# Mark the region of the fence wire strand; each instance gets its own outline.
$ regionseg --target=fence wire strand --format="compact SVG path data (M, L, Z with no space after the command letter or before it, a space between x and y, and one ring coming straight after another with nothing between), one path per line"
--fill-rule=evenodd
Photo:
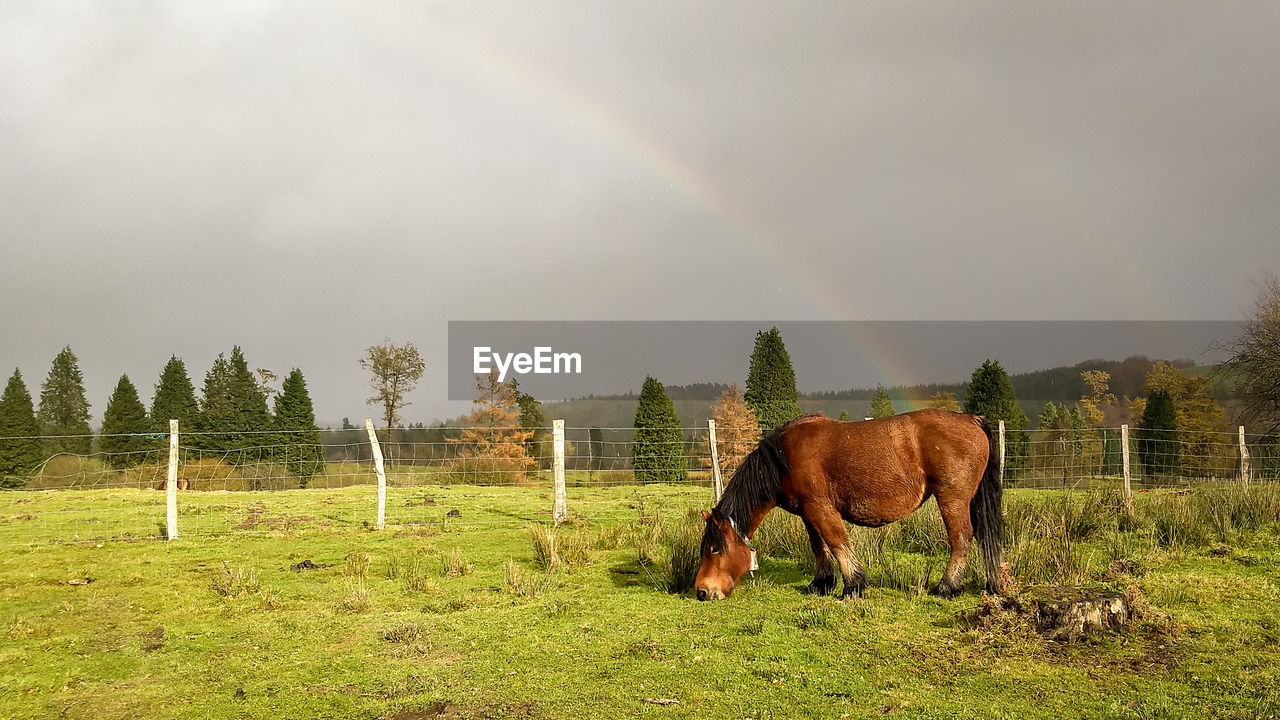
M362 428L313 432L181 433L178 454L178 535L208 537L241 533L304 532L316 529L370 528L375 524L378 477L368 436ZM379 432L387 488L386 523L390 527L500 528L550 521L554 491L554 445L549 427L514 447L501 441L508 428L430 428ZM168 434L127 436L138 443L126 451L52 455L26 476L4 478L9 488L0 494L0 545L164 538L169 448ZM711 505L711 457L706 427L680 429L678 436L641 438L652 455L638 455L635 428L565 428L564 478L570 518L590 523L624 522L636 518L637 508L663 505L679 509ZM1242 462L1239 432L1129 430L1129 478L1135 491L1244 480L1272 480L1280 476L1280 438L1246 434L1247 462ZM1119 427L1078 430L1043 430L1007 435L1004 478L1006 487L1073 490L1120 487L1124 473ZM737 460L724 437L755 434L755 429L720 428L719 458L726 483ZM655 472L654 463L673 456L676 464Z

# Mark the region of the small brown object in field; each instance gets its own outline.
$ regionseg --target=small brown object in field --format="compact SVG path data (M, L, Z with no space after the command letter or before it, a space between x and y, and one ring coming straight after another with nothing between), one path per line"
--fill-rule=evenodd
M657 698L646 698L643 702L650 704L660 706L670 706L679 705L680 701L675 699Z
M91 578L77 578L68 581L66 584L76 586L82 586L87 585L95 581Z

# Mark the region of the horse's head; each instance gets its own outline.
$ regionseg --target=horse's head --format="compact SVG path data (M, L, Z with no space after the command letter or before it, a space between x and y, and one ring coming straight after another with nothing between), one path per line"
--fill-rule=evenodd
M699 601L724 599L730 595L747 572L753 569L753 553L741 529L737 527L731 519L714 510L702 513L706 523L701 545L701 562L695 581L696 594Z

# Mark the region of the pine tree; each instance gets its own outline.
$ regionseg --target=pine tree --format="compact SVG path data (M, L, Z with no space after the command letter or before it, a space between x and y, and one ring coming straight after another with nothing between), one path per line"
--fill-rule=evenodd
M40 438L40 427L35 415L32 399L19 370L15 369L0 397L0 487L15 487L23 484L22 476L30 472L41 463L45 456Z
M164 368L157 383L151 407L150 415L153 432L168 433L170 419L178 419L180 432L192 432L196 430L199 413L194 388L183 361L175 356L171 356Z
M769 332L758 331L750 361L745 396L746 402L759 419L760 427L765 430L779 427L800 415L795 376L790 357L777 328L773 327Z
M998 361L988 359L974 371L966 391L964 412L985 417L993 427L1001 420L1005 420L1006 440L1005 476L1006 482L1015 478L1026 463L1028 438L1026 430L1029 421L1019 406L1011 383L1006 372Z
M229 359L220 354L205 378L201 410L199 446L205 449L233 453L228 459L236 465L266 459L243 452L267 439L261 432L272 429L272 420L263 395L240 347L234 346Z
M687 478L687 460L685 455L684 440L679 421L674 405L668 396L662 383L652 377L646 377L637 405L634 424L635 430L632 447L633 465L636 479L643 484L684 482Z
M109 464L117 468L125 468L143 463L146 459L146 451L155 447L154 443L145 433L151 430L145 407L140 400L135 386L126 375L122 375L104 410L100 441L100 448Z
M261 438L254 435L272 428L272 419L267 406L266 397L259 386L257 378L249 366L240 347L234 346L229 360L230 376L229 392L233 410L233 430L238 432L234 446L239 449L246 449L260 444ZM245 457L246 460L255 461L257 457Z
M45 441L46 450L49 454L64 453L86 455L90 452L92 443L92 432L89 425L90 406L85 396L82 374L78 366L78 361L70 347L66 346L55 356L48 375L42 386L39 409L37 415Z
M1178 474L1180 463L1179 443L1177 435L1178 424L1175 402L1171 394L1164 390L1158 390L1148 396L1138 435L1138 455L1146 476L1153 477Z
M196 424L197 434L192 440L193 445L205 450L216 451L225 451L231 448L232 442L230 434L234 428L234 412L230 392L230 367L224 354L220 353L206 374L203 385L199 419Z
M875 419L879 419L891 417L896 414L892 404L892 400L885 389L882 385L877 385L875 393L871 401L870 406L869 416Z
M550 468L553 458L548 420L541 408L541 403L531 395L519 391L517 381L513 378L510 382L517 395L517 405L519 409L519 426L532 434L525 444L526 454L537 462L542 469Z
M324 462L319 431L316 425L312 401L302 372L295 367L284 380L280 393L275 397L274 410L274 423L280 438L278 445L281 450L279 459L283 461L291 475L297 479L300 487L305 488L313 477L323 471Z

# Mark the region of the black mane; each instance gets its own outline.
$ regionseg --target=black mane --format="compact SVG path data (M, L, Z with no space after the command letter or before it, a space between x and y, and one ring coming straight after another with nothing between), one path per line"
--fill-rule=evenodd
M804 416L768 433L737 469L725 489L723 496L712 512L713 519L731 520L744 542L755 510L764 505L775 504L781 488L782 479L790 472L787 458L781 442L782 434L793 425L813 416ZM708 552L711 545L724 546L725 539L722 532L714 522L708 522L702 545L703 553Z

